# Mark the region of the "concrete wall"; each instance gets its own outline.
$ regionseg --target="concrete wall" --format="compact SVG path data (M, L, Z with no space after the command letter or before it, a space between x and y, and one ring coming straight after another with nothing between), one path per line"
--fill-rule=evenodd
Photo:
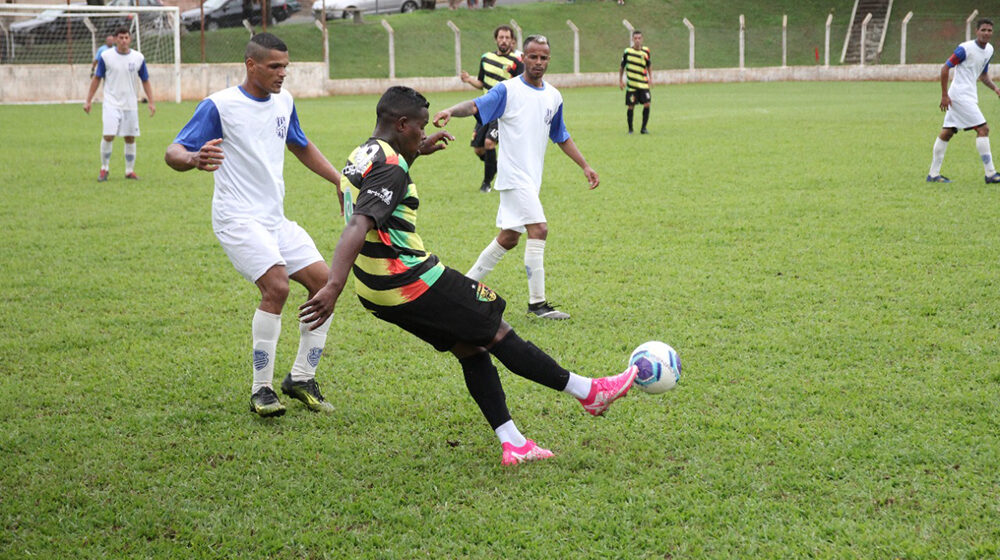
M817 66L734 69L654 70L654 85L706 82L836 81L936 81L941 67L937 64L905 65L834 66L827 68ZM89 65L0 65L0 103L61 102L83 102L90 84ZM328 80L325 64L316 62L295 62L284 85L296 97L316 97L328 95L377 94L392 85L406 85L424 92L455 91L475 92L456 77ZM240 63L225 64L187 64L181 66L181 98L188 100L198 100L217 90L242 83L244 76L244 66ZM618 86L618 72L576 74L550 74L545 78L558 87ZM156 101L174 101L174 68L170 65L150 65L150 78ZM1000 71L1000 65L993 65L992 75Z

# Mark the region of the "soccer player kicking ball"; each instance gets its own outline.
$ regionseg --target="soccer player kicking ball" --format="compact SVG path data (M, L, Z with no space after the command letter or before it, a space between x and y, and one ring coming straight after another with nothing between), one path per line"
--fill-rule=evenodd
M165 157L168 166L181 172L195 168L214 173L215 186L212 207L213 231L236 269L260 289L261 301L252 318L253 370L250 411L264 417L284 415L285 409L272 387L276 348L281 328L281 312L289 294L289 278L305 286L312 297L325 283L329 272L324 260L306 230L283 215L284 182L283 173L285 146L310 170L339 187L340 174L302 132L291 94L281 90L289 61L287 45L269 32L253 36L245 50L246 79L244 83L212 94L198 105L192 118L168 148ZM333 408L321 394L314 375L325 345L330 322L329 317L311 328L301 323L299 349L290 372L281 384L282 392L303 402L312 411L330 412Z
M130 48L131 36L128 27L119 27L115 33L115 48L107 48L97 57L95 69L83 108L86 113L90 113L93 98L103 78L104 81L104 101L102 105L103 137L100 146L101 166L97 182L103 182L108 180L114 136L122 136L124 140L125 168L125 179L139 180L134 171L136 155L136 139L139 135L138 109L136 85L136 76L141 81L152 117L156 110L144 56L138 51Z
M523 233L527 233L524 263L528 279L528 316L557 320L568 319L570 314L555 309L546 299L545 290L544 252L548 231L548 226L539 196L547 142L552 139L583 171L591 190L600 184L598 173L590 167L570 136L563 122L563 104L560 92L543 80L550 58L550 46L545 36L533 35L525 39L523 59L525 70L520 76L497 84L484 95L458 104L435 115L434 126L443 127L453 117L475 116L481 122L499 121L499 166L496 189L501 194L496 224L501 231L484 250L466 275L474 280L482 280L517 243Z
M467 388L502 444L502 464L507 465L550 458L553 454L522 435L510 417L498 373L489 354L497 357L510 371L535 382L575 396L592 416L602 415L613 401L627 394L638 371L634 366L615 376L591 379L569 372L536 346L521 339L502 318L506 302L485 285L443 265L435 255L426 251L415 227L419 202L417 190L410 177L410 169L417 157L444 149L453 136L443 129L427 138L423 132L428 120L428 101L413 89L396 85L387 90L377 104L377 121L372 137L352 152L344 169L344 197L346 225L335 249L327 284L300 308L300 319L315 326L328 322L353 266L356 292L363 306L380 319L394 324L432 345L437 351L450 351L461 363Z
M941 132L933 144L932 161L926 182L951 183L949 179L941 175L940 171L949 142L959 129L977 131L976 147L984 166L986 184L1000 183L1000 179L993 162L986 120L978 105L977 80L982 82L1000 97L1000 88L989 78L988 67L995 48L989 43L993 33L993 21L984 18L976 21L976 38L960 44L942 67L940 74L941 92L940 109L946 112ZM954 80L948 89L949 71L951 67L955 69Z

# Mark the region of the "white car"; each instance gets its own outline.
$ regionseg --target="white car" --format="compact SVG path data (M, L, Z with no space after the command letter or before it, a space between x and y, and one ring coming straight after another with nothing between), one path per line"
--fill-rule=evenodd
M322 19L322 11L325 3L326 19L333 19L350 17L354 10L359 10L363 14L398 13L409 13L418 9L420 5L418 0L316 0L312 6L312 13L316 19Z

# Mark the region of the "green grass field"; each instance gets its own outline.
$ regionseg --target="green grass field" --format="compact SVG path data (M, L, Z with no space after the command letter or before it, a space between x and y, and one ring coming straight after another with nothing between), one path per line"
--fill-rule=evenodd
M519 248L487 279L509 302L507 318L519 333L580 374L596 376L620 371L631 348L653 338L673 344L685 362L680 386L664 395L629 394L602 418L588 417L575 400L501 371L513 416L524 433L557 453L552 461L501 469L499 445L467 393L457 362L364 312L349 287L338 307L318 378L337 411L317 416L296 403L275 422L248 413L250 319L259 294L231 268L210 227L211 177L170 171L161 154L195 107L162 102L154 119L142 114L137 183L122 180L122 147L116 142L111 182L97 184L99 115L85 116L77 105L0 107L0 127L17 131L17 146L1 151L0 262L5 283L0 308L0 558L988 558L1000 556L999 313L995 304L1000 247L997 185L986 185L970 133L955 137L944 164L951 186L924 183L933 137L941 123L936 85L905 83L758 83L678 86L656 89L650 136L626 136L620 91L611 88L564 90L568 128L603 180L598 190L588 192L581 171L555 147L550 147L542 196L550 222L547 262L549 297L574 315L567 323L542 323L525 318L526 287ZM465 145L471 121L449 127L462 141L412 167L422 198L420 229L428 248L464 272L493 234L497 196L477 193L482 167ZM298 100L304 130L337 165L373 130L375 96ZM341 227L332 190L288 156L286 213L310 231L324 254L331 254ZM277 372L289 368L298 342L294 313L305 292L296 286L285 311ZM431 94L432 112L464 98L456 94ZM983 92L984 113L995 121L998 102Z

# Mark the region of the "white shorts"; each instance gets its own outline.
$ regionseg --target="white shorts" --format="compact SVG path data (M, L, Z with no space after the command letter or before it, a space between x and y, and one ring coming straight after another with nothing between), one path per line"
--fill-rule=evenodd
M130 111L113 108L102 108L103 132L103 136L139 136L139 132L138 111Z
M951 128L961 130L968 130L974 127L984 124L986 120L977 103L960 99L952 99L952 103L945 115L942 128Z
M276 265L284 265L290 276L310 265L324 260L311 238L305 230L293 221L286 220L278 228L269 230L256 221L241 222L216 232L216 236L236 270L248 280L254 283L272 267Z
M517 231L522 233L526 232L525 224L545 223L546 220L538 192L533 189L511 189L509 190L498 190L500 201L496 222L497 228Z

